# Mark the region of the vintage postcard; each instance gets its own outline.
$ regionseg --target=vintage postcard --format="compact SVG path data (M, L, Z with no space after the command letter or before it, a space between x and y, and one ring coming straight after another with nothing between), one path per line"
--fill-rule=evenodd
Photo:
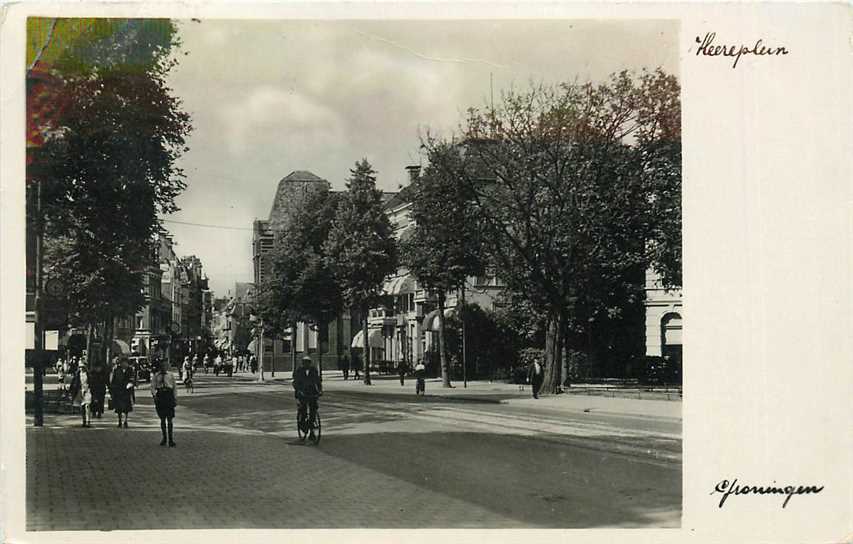
M851 11L840 5L765 4L303 3L170 5L143 3L7 4L2 22L2 236L3 538L10 542L214 539L376 541L497 541L846 542L853 538L851 282Z

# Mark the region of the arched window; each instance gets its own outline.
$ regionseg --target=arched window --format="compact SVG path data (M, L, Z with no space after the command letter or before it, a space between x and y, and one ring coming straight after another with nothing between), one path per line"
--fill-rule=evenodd
M661 338L663 346L673 346L682 344L682 317L677 313L666 313L661 320Z

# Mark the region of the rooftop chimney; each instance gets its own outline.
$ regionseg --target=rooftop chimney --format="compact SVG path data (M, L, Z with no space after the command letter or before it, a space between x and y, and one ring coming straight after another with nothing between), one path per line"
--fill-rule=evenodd
M420 174L421 166L417 165L406 166L409 176L409 180L412 184L418 181Z

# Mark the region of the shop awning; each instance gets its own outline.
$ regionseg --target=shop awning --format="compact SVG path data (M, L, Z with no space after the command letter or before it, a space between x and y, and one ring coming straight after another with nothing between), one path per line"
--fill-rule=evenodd
M398 295L410 293L414 293L416 284L415 278L409 274L396 277L384 283L383 288L384 293L388 295Z
M438 315L439 310L433 310L426 315L422 323L422 330L427 331L436 332L439 330ZM454 307L444 309L444 314L445 318L449 318L455 315L456 311L456 307Z
M374 329L369 332L369 344L371 348L384 348L384 340L381 329ZM359 331L353 338L351 345L354 348L364 348L363 331Z
M130 355L130 348L128 344L124 341L120 339L113 339L112 343L111 350L114 354L119 354Z

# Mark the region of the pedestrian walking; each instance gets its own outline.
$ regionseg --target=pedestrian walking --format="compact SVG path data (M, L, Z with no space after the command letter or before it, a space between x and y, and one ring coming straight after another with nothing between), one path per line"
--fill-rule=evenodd
M223 360L221 354L217 354L217 355L214 361L214 375L218 376L222 370Z
M209 354L206 353L204 356L203 363L203 369L205 374L207 374L211 363Z
M256 355L252 354L250 363L252 375L256 373L258 369L258 363Z
M65 391L66 391L65 378L67 367L67 363L64 358L60 357L57 361L55 367L57 376L58 388L60 395L64 395Z
M129 366L129 360L125 357L121 357L118 366L114 367L109 382L109 388L114 410L118 417L118 427L128 428L128 415L133 409L131 392L134 387L132 372Z
M400 361L398 365L398 370L400 382L401 387L404 386L404 382L405 376L407 369L406 365L404 361Z
M344 380L347 380L349 375L350 369L350 359L348 355L344 354L341 360L341 364Z
M103 414L107 383L107 375L106 370L103 365L99 363L95 363L89 375L89 383L92 393L92 416L100 419Z
M77 371L72 382L72 406L80 408L82 419L82 427L91 427L91 410L92 394L90 386L87 366L84 361Z
M160 445L164 446L168 443L169 447L176 447L173 437L173 419L175 415L175 408L177 404L177 391L175 379L170 371L170 366L168 360L162 360L159 371L152 377L151 384L151 393L154 400L156 412L160 420L160 424L162 435Z
M182 371L179 376L179 380L185 385L188 390L192 388L193 374L194 373L190 357L186 356L184 359L181 366Z
M528 380L531 385L533 396L534 399L538 399L539 392L544 381L544 369L540 362L539 358L537 357L532 362L528 370Z
M416 395L425 393L425 382L426 368L423 362L423 359L419 359L417 363L414 368L414 375L416 379Z
M358 380L360 377L361 359L356 355L352 360L351 366L354 374L354 380Z

